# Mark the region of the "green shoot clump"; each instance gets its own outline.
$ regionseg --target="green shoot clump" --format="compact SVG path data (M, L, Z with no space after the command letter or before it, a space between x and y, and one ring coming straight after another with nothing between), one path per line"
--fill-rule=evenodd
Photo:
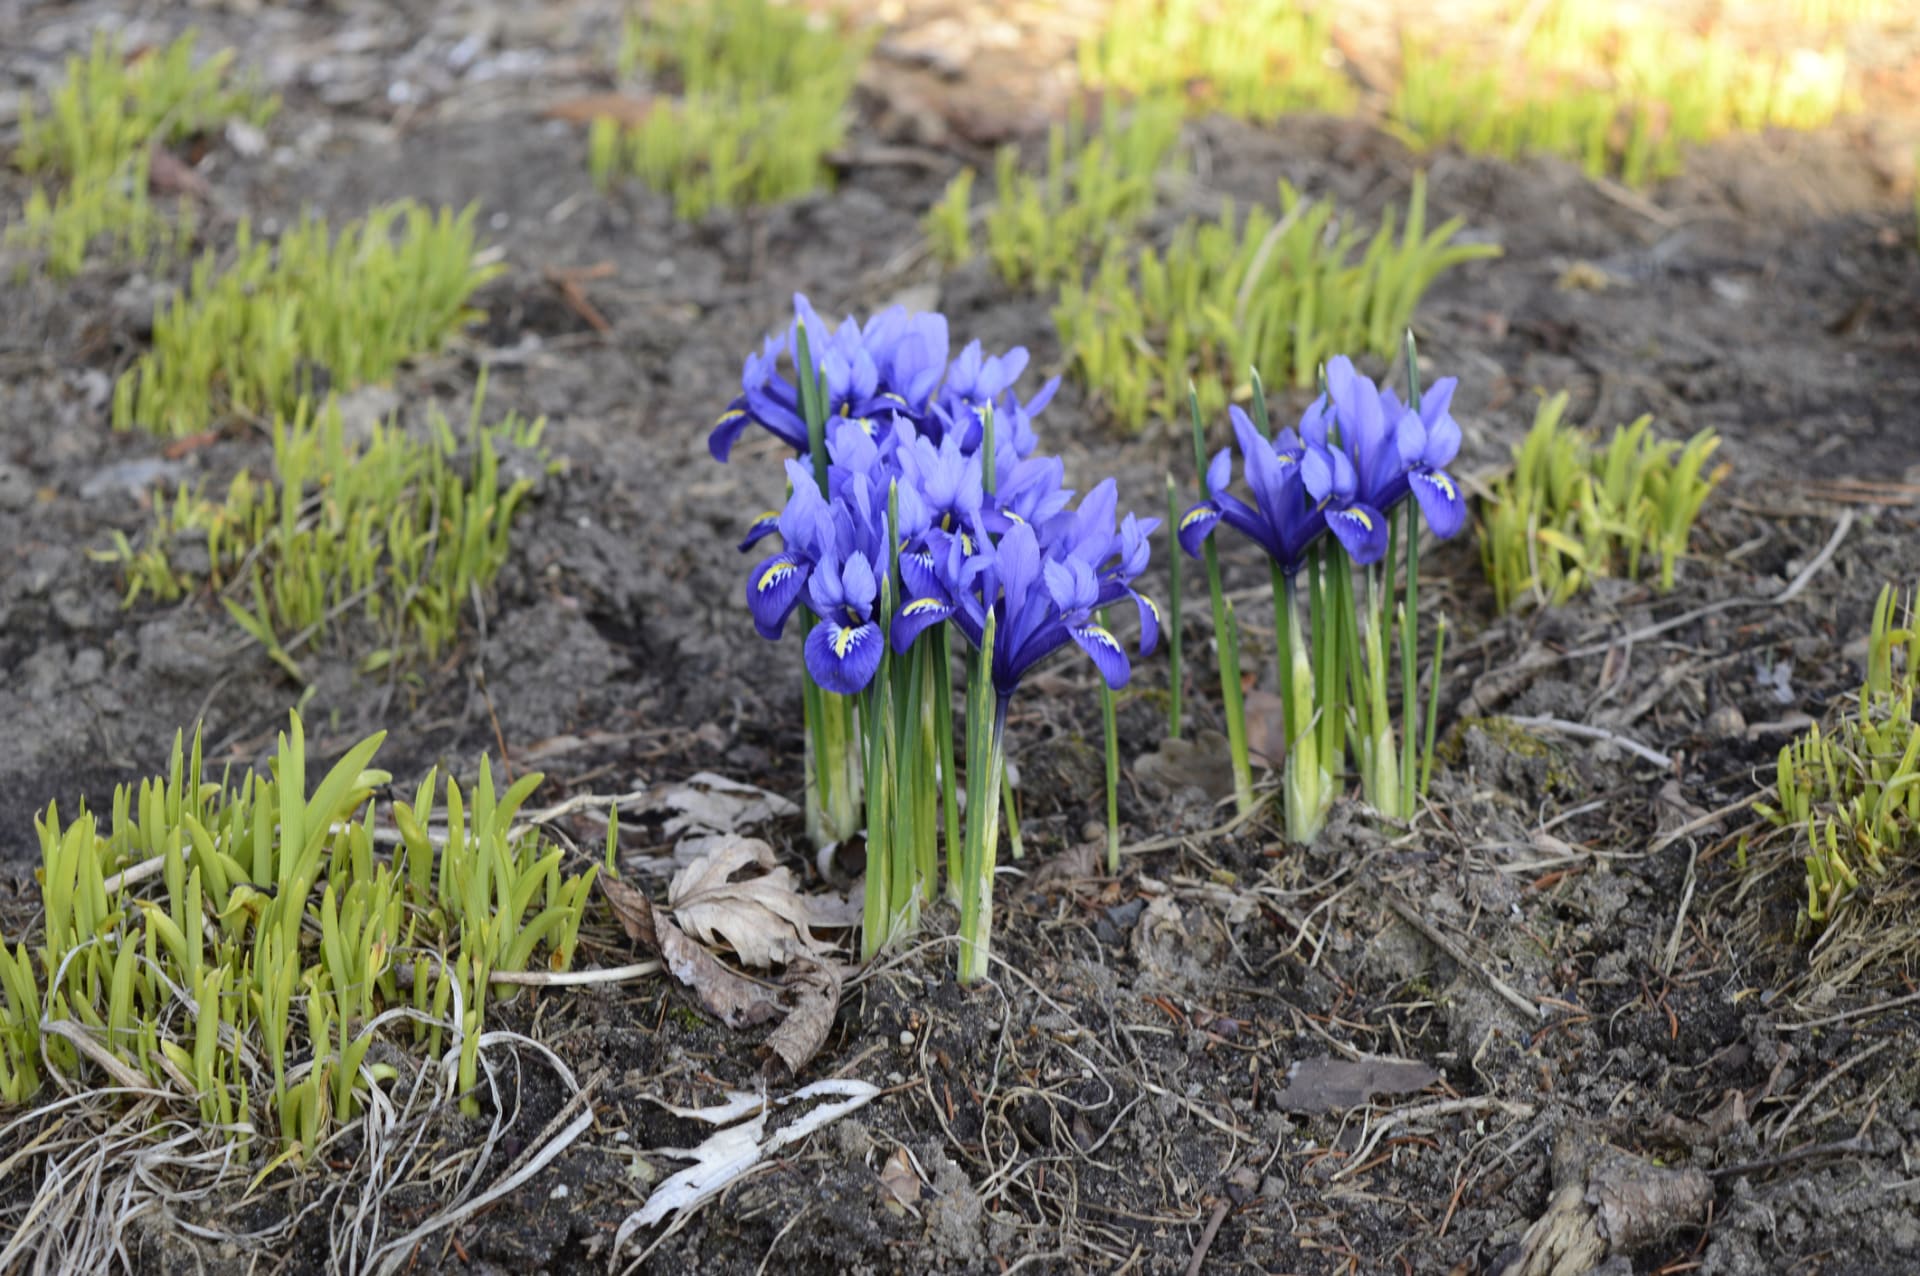
M185 141L231 119L264 126L279 104L247 83L230 84L231 49L195 63L195 34L188 32L166 47L128 60L117 38L97 35L87 57L73 56L44 116L36 111L30 94L22 103L14 165L35 181L19 222L7 230L6 245L44 263L57 279L76 274L103 239L112 258L136 265L169 261L183 254L193 235L192 205L183 199L177 217L170 220L148 195L152 148Z
M1389 209L1370 239L1326 202L1306 200L1284 180L1279 184L1280 216L1256 206L1242 218L1230 204L1212 221L1189 220L1178 229L1163 254L1147 248L1135 259L1111 246L1088 284L1067 281L1053 315L1074 367L1116 420L1137 432L1151 416L1173 419L1193 379L1203 415L1250 394L1243 371L1256 366L1286 370L1295 385L1310 385L1317 366L1344 350L1391 356L1423 295L1440 275L1462 263L1499 255L1498 246L1455 242L1462 223L1457 218L1427 229L1424 175L1416 176L1404 219Z
M847 125L847 105L870 39L816 23L801 9L758 0L670 0L627 22L618 61L621 78L643 71L655 95L644 121L624 127L609 117L596 120L589 134L589 165L596 183L604 187L625 172L672 196L677 216L694 220L712 211L788 200L831 184L827 155L843 143Z
M1510 158L1527 153L1553 154L1576 162L1591 176L1613 175L1636 187L1679 171L1684 147L1736 132L1756 132L1772 127L1811 129L1827 126L1851 102L1847 58L1838 44L1761 54L1723 30L1694 32L1655 17L1624 22L1601 7L1560 0L1544 6L1530 6L1523 18L1488 24L1507 48L1441 51L1428 40L1403 39L1401 69L1389 114L1393 125L1413 144L1426 146L1452 142L1466 149Z
M1007 146L998 151L995 168L996 198L984 211L986 249L999 274L1009 283L1040 289L1079 279L1102 245L1128 233L1154 206L1157 182L1168 172L1179 141L1182 117L1178 102L1165 98L1140 102L1124 112L1110 100L1103 108L1100 127L1090 137L1079 112L1050 129L1045 172L1036 176L1020 171L1017 147ZM935 256L952 265L973 256L967 201L975 176L970 168L959 175L926 221Z
M172 602L206 582L214 588L235 621L296 679L303 676L291 653L299 644L355 617L376 636L361 665L366 672L396 662L416 644L432 659L452 643L469 600L490 587L507 559L512 519L534 485L530 476L502 482L502 449L537 449L545 420L527 423L512 414L493 426L481 426L485 381L481 381L463 440L436 411L422 440L393 425L375 425L364 442L348 442L337 402L313 412L304 404L274 426L273 477L264 483L243 471L233 479L223 503L183 490L157 507L153 526L138 549L122 534L102 557L124 566L129 606L145 595Z
M1861 885L1862 876L1881 877L1902 856L1920 849L1920 731L1914 716L1916 685L1920 680L1920 625L1916 619L1916 593L1910 590L1903 601L1890 584L1879 594L1868 639L1867 674L1859 695L1824 732L1817 724L1780 751L1772 802L1755 806L1775 826L1805 832L1806 901L1799 920L1802 933L1829 922L1844 897Z
M1651 556L1660 559L1659 588L1670 590L1703 502L1729 471L1727 464L1706 468L1720 441L1712 429L1703 429L1684 444L1652 437L1650 415L1617 429L1604 450L1561 421L1569 397L1563 392L1543 400L1527 438L1515 449L1512 474L1495 482L1481 505L1480 549L1484 568L1502 612L1529 596L1544 605L1559 605L1602 575L1639 579L1643 561Z
M1290 113L1309 111L1343 114L1352 109L1358 95L1335 50L1327 10L1293 0L1119 0L1099 35L1079 47L1080 79L1090 87L1117 89L1136 95L1175 93L1187 96L1197 112L1215 111L1266 123Z
M380 821L373 793L391 777L369 768L382 736L356 744L309 793L302 723L295 714L267 774L205 783L198 735L188 752L176 736L169 775L117 790L107 821L84 809L68 824L52 806L38 823L44 919L39 947L0 945L0 1099L22 1104L39 1092L45 1067L70 1087L86 1077L196 1102L204 1122L238 1143L277 1137L281 1159L309 1156L340 1126L357 1118L405 1050L425 1048L437 1090L477 1113L478 1053L496 974L529 970L538 956L556 972L570 966L597 863L576 874L562 870L564 852L514 819L542 777L529 774L497 794L485 759L470 791L448 780L443 809L434 772ZM399 1047L375 1062L369 1052L377 1040Z
M153 346L114 386L113 421L116 429L138 427L175 438L201 431L226 414L292 412L301 399L321 392L320 379L340 390L384 377L409 357L435 349L476 314L467 307L472 294L502 269L476 260L471 206L457 216L404 201L380 207L333 235L324 219L308 215L272 245L255 240L248 222L239 224L232 266L218 271L219 255L209 250L195 266L188 290L161 304L154 317Z

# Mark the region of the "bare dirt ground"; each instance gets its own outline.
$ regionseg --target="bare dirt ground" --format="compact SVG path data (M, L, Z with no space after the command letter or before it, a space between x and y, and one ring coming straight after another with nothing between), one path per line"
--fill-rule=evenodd
M1084 670L1050 673L1011 724L1029 855L1001 878L996 980L963 992L940 937L859 977L811 1073L868 1079L886 1094L730 1191L652 1253L645 1271L1196 1271L1497 1272L1561 1186L1584 1183L1600 1144L1703 1177L1705 1209L1621 1243L1618 1272L1859 1273L1920 1271L1920 1007L1912 933L1857 969L1794 940L1795 864L1734 865L1748 800L1788 734L1859 682L1859 647L1880 582L1920 580L1920 253L1896 173L1906 117L1891 110L1848 129L1726 142L1644 197L1593 184L1563 164L1415 154L1362 121L1194 125L1200 176L1166 216L1271 196L1277 177L1373 217L1427 167L1432 205L1505 250L1444 280L1420 314L1422 353L1460 378L1465 472L1493 470L1531 420L1535 388L1572 391L1572 420L1607 427L1650 410L1670 436L1714 426L1735 469L1708 509L1674 594L1615 584L1555 612L1501 621L1465 540L1426 558L1422 594L1456 626L1441 702L1445 747L1431 807L1407 830L1343 807L1319 845L1290 849L1260 822L1221 832L1210 773L1172 780L1138 764L1164 737L1165 664L1146 664L1121 707L1126 840L1142 849L1109 881L1075 853L1099 807L1098 705ZM320 752L386 727L384 762L404 784L436 762L470 774L483 750L549 775L541 800L670 784L705 769L798 795L802 743L795 653L768 654L745 622L737 531L778 493L770 443L712 464L704 428L731 394L740 359L801 289L831 315L911 296L990 345L1027 344L1042 371L1061 364L1045 301L1009 291L982 265L943 276L920 254L917 220L959 164L1034 128L1063 97L1073 9L1002 13L916 5L895 15L857 95L859 116L837 190L780 208L684 224L651 192L595 193L580 129L542 108L609 85L616 5L137 6L128 38L156 43L195 23L287 99L261 158L208 152L211 234L313 208L343 220L384 199L474 203L509 269L479 297L487 319L450 353L411 365L392 386L403 421L462 411L484 366L492 405L545 415L566 473L543 481L484 623L443 663L395 686L356 678L350 649L311 653ZM0 289L0 927L16 936L31 913L34 811L158 770L176 729L204 718L212 760L256 765L300 692L206 600L121 611L114 572L85 553L146 523L145 476L216 483L269 453L246 431L183 454L107 429L109 380L141 350L155 282L100 270ZM581 995L551 989L500 1012L598 1082L595 1126L543 1175L415 1254L413 1271L588 1271L664 1166L639 1150L698 1142L700 1132L642 1098L691 1103L758 1083L757 1041L711 1022L666 978ZM1114 471L1132 507L1157 511L1162 471L1189 465L1178 437L1115 438L1069 383L1043 424L1081 486ZM0 92L46 85L119 5L0 2ZM138 1270L320 1271L328 1243L322 1207L282 1253L200 1241L161 1218L138 1233ZM1295 1064L1381 1055L1423 1062L1433 1077L1315 1112ZM243 1203L237 1191L180 1210L186 1222L238 1232L328 1198L324 1165ZM1665 757L1661 766L1614 744L1516 732L1494 714L1550 715L1598 725ZM588 961L631 961L627 940L607 916L589 926ZM529 1139L559 1103L532 1083L513 1127ZM775 829L794 867L815 874L797 823ZM905 1148L916 1188L901 1196L879 1174ZM1257 587L1265 569L1236 549L1229 585ZM1609 281L1600 291L1557 286L1577 261ZM433 1205L425 1184L394 1195L400 1219ZM573 270L604 331L554 282ZM635 855L661 850L658 825L627 831ZM20 177L0 172L0 209L21 206ZM1217 712L1199 676L1193 713Z

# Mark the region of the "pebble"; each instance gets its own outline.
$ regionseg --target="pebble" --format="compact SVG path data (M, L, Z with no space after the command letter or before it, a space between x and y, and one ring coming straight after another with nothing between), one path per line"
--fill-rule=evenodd
M16 511L27 508L33 501L34 487L31 477L25 469L0 461L0 511Z
M1745 737L1748 724L1738 706L1731 704L1723 704L1708 715L1704 725L1705 732L1711 738L1719 740L1731 740Z
M569 1195L569 1187L565 1184L559 1184L554 1187L550 1194L550 1200L563 1200Z

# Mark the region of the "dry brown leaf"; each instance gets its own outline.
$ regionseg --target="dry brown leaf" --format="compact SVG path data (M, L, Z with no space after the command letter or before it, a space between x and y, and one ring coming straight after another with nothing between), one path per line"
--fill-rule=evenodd
M602 118L609 118L626 127L634 127L644 123L653 108L654 100L651 96L640 96L616 92L583 95L560 100L548 105L542 113L545 117L583 125Z
M695 991L704 1007L735 1029L764 1023L780 1017L783 1012L774 990L755 982L726 967L705 948L682 932L669 918L660 915L641 892L617 878L601 875L597 880L629 936L659 955L675 978Z
M765 968L830 951L832 946L814 937L812 930L846 928L857 919L845 896L802 894L792 871L778 863L770 846L760 840L739 838L719 845L674 875L667 897L675 918L707 944L728 944L748 967ZM762 872L733 881L735 874L757 868Z
M834 1023L840 998L841 986L837 968L803 959L796 963L786 982L794 1000L785 1020L768 1036L767 1045L786 1067L790 1075L796 1077L821 1048Z
M150 151L148 181L150 192L160 196L188 196L204 200L211 191L207 180L189 164L164 147L155 144Z
M913 1168L905 1148L900 1148L884 1165L879 1175L880 1183L892 1202L918 1215L917 1205L921 1197L923 1186L921 1179Z
M1402 1094L1420 1091L1440 1078L1439 1072L1419 1061L1378 1057L1347 1060L1323 1056L1295 1062L1288 1071L1287 1084L1274 1100L1284 1111L1307 1114L1332 1112L1366 1105L1374 1094Z
M665 836L672 838L688 832L731 833L799 813L799 807L780 795L709 772L701 772L690 777L650 804L650 808L675 811L664 827Z

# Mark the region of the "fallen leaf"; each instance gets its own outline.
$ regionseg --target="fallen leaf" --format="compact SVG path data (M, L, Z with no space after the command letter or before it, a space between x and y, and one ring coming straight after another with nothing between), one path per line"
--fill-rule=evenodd
M211 189L205 178L191 166L162 146L154 145L149 152L148 185L152 194L163 196L190 196L196 199L205 199Z
M1345 1061L1322 1056L1295 1062L1289 1069L1286 1087L1276 1096L1276 1103L1285 1111L1303 1114L1317 1114L1367 1105L1373 1094L1400 1094L1416 1092L1434 1083L1441 1075L1434 1069L1419 1061L1374 1057Z
M786 964L801 956L827 953L833 946L814 937L813 929L845 929L858 921L857 911L845 896L802 894L792 871L778 863L770 846L757 839L737 838L721 844L673 876L667 898L676 920L707 943L729 945L747 966L762 969ZM754 867L763 871L734 881L734 875Z
M665 794L651 808L675 811L663 830L670 839L686 832L732 833L799 813L799 808L790 800L760 788L708 772L700 772Z
M1154 752L1140 756L1132 765L1134 776L1149 795L1165 799L1188 788L1200 790L1211 800L1219 800L1231 794L1233 785L1227 739L1218 732L1204 729L1195 736L1163 740Z
M813 1083L773 1103L778 1107L814 1098L838 1097L838 1101L821 1104L768 1136L765 1129L771 1108L761 1096L731 1092L728 1103L715 1108L688 1110L666 1106L676 1114L717 1124L734 1121L758 1108L751 1121L719 1130L694 1149L651 1149L650 1154L692 1160L694 1164L661 1182L642 1207L621 1223L613 1243L617 1254L634 1232L698 1208L769 1156L868 1103L882 1091L861 1080L842 1078Z
M885 1164L879 1175L879 1180L891 1201L918 1216L917 1204L921 1198L924 1184L912 1166L905 1148L900 1148Z
M630 938L659 955L675 978L694 991L707 1009L735 1029L767 1023L783 1014L775 991L730 969L651 906L644 894L619 879L603 874L597 880Z
M640 96L616 92L583 95L560 100L548 105L542 113L544 117L583 125L602 118L609 118L626 127L634 127L644 123L655 105L652 96Z
M1256 688L1245 692L1244 702L1248 749L1251 758L1264 762L1269 768L1277 771L1284 766L1287 750L1284 702L1281 697L1271 692Z
M796 962L785 983L793 995L793 1004L786 1017L767 1039L767 1045L786 1067L789 1075L796 1077L821 1048L834 1023L840 999L841 985L837 968L803 959Z

